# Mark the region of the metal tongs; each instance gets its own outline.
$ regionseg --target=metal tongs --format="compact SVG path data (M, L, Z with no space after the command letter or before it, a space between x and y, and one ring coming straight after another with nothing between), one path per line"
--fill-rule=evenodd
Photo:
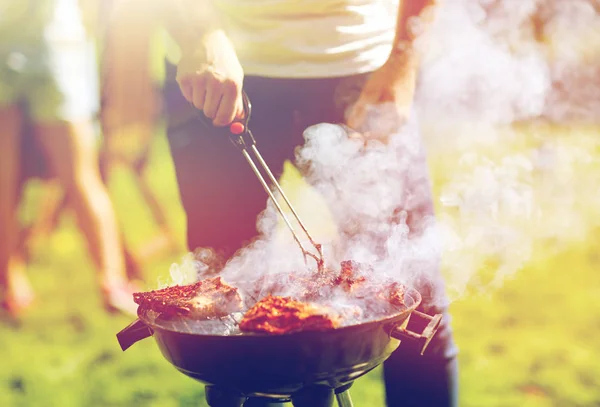
M234 145L240 150L271 200L274 204L292 234L294 239L300 248L306 261L308 256L312 258L317 262L318 270L321 271L324 263L321 245L315 242L284 192L276 178L269 168L256 146L256 142L248 126L251 114L251 104L245 92L242 92L242 96L244 112L244 118L240 120L235 121L229 125L229 136ZM309 251L304 247L291 223L262 174L259 165L266 174L270 181L275 187L291 211L301 228L316 251L316 254ZM259 167L255 162L254 157L258 163Z

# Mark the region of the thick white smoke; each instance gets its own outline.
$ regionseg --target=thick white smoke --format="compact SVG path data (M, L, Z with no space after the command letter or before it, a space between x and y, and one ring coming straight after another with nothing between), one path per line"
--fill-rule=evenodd
M510 39L518 29L523 12L533 9L536 1L526 0L498 2L507 6L515 15L510 14L487 22L488 14L481 3L471 0L451 0L442 3L437 20L427 36L422 37L420 43L424 61L420 83L419 106L427 115L427 120L449 120L476 123L506 123L537 116L542 113L550 84L548 68L538 49L532 46L524 46L526 39L520 40L521 50L510 47ZM510 31L501 39L500 28Z
M600 80L571 89L562 97L556 85L569 80L567 66L582 68L584 78L588 62L600 63L599 47L600 17L589 1L501 0L445 0L430 33L419 42L423 59L415 112L407 125L391 136L389 145L374 143L367 145L347 137L342 127L329 124L316 125L305 132L306 144L298 153L298 161L307 170L306 177L321 196L308 189L290 192L290 197L317 240L322 239L330 266L348 258L372 265L378 276L390 276L409 285L417 285L424 278L437 276L440 263L452 300L463 294L469 286L496 287L522 267L540 240L551 238L560 241L584 237L587 231L600 223L600 165L591 158L600 145L598 137L571 132L564 123L562 129L539 123L541 119L561 121L574 117L591 121L600 104L600 95L589 89L598 89ZM253 281L262 274L292 272L306 269L300 252L271 205L259 221L262 237L229 262L222 275L230 281ZM437 216L430 215L426 156L437 187L433 196ZM571 45L582 37L592 41L574 56ZM186 274L175 268L174 274L182 281ZM569 99L579 100L576 107ZM437 299L444 301L441 290ZM591 40L589 31L597 35Z
M499 286L528 260L536 246L549 239L562 243L581 238L598 223L600 169L593 159L599 145L598 137L583 132L581 122L598 122L600 97L600 77L594 74L600 65L600 16L590 1L505 0L501 1L454 0L445 3L433 32L422 42L433 46L423 48L425 57L418 103L431 165L438 170L438 225L443 247L443 268L452 297L460 296L469 285L483 288Z

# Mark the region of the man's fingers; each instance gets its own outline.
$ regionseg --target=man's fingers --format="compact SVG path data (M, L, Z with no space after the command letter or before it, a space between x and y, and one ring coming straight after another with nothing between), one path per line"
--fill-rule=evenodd
M203 90L196 88L195 87L193 91L192 102L194 106L194 107L200 110L203 110L205 101L205 93Z
M225 126L231 123L234 119L237 113L237 99L238 95L237 88L234 83L222 83L222 95L219 106L214 118L213 123L216 126Z
M182 80L179 84L180 90L182 94L184 97L188 102L193 103L193 88L190 80L186 79Z
M206 95L203 109L205 116L213 120L215 119L222 97L222 93L221 84L215 80L212 80L208 82L206 89Z
M243 86L232 79L224 77L213 72L196 72L192 75L181 75L178 79L180 89L184 97L196 108L202 111L206 117L212 121L213 125L218 126L225 126L231 123L237 118L241 119L244 115L243 106L241 95L241 87Z
M360 131L364 129L364 127L368 125L367 120L372 111L373 107L377 105L381 102L381 91L376 88L374 89L367 86L363 90L351 109L347 119L347 125L355 130Z
M193 88L192 93L192 102L195 107L200 110L203 110L204 108L206 97L206 90L204 80L198 77L194 79L192 84Z
M235 118L238 119L243 119L247 113L244 109L244 105L241 94L238 94L236 100L236 105L235 112L236 110Z

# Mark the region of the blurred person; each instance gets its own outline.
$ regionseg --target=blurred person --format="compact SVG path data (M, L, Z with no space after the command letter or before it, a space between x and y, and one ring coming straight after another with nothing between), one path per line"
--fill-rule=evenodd
M118 166L130 172L159 229L159 233L145 241L142 247L135 251L124 241L124 252L129 276L141 275L141 263L165 249L179 253L179 243L166 215L166 211L155 195L146 176L151 149L157 133L157 125L161 115L159 74L156 68L158 59L157 50L163 45L159 42L160 20L156 14L151 12L152 8L145 8L148 0L116 0L105 6L101 52L101 110L100 119L103 136L103 141L100 151L101 176L106 183L114 169Z
M169 116L168 135L182 203L187 216L188 248L210 247L229 257L257 236L256 218L265 207L266 198L243 157L224 134L201 124L190 105L203 111L216 128L229 125L234 119L243 117L242 88L247 93L253 106L250 126L268 166L279 178L286 160L294 161L294 149L303 143L302 132L309 126L324 122L345 124L351 130L350 136L383 141L402 126L411 111L419 64L415 43L434 16L435 0L401 0L399 4L375 0L311 1L181 0L163 4L170 34L181 48L175 83L173 73L165 88L166 109ZM422 311L446 314L441 326L424 357L408 344L403 344L384 364L387 406L457 406L457 352L453 340L446 306L435 306L433 298L444 292L441 274L435 281L423 281L416 287L423 295ZM410 178L417 181L407 193L413 201L406 209L411 233L419 235L424 218L434 215L425 156L411 171ZM342 231L349 239L357 231Z
M21 159L28 160L29 146L22 151L21 139L25 123L30 120L35 140L43 152L53 176L58 179L75 211L80 227L85 236L91 256L98 269L97 278L104 305L107 310L134 313L136 309L131 297L133 288L125 276L121 245L114 212L106 189L99 176L95 132L92 121L97 102L94 47L82 23L77 0L32 0L22 1L0 0L0 143L0 301L3 308L15 317L33 301L33 294L22 266L15 265L19 225L17 214Z

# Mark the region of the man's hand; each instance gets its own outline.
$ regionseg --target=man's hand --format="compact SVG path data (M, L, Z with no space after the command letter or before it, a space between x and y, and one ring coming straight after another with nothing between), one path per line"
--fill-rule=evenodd
M373 72L365 84L358 99L348 112L346 119L348 126L356 132L355 137L360 137L366 140L376 139L386 143L391 135L398 131L408 118L411 109L415 91L416 75L416 67L411 56L407 54L399 55L393 54L381 68Z
M237 117L243 117L242 89L244 76L243 71L233 47L222 31L218 31L209 34L202 40L200 50L182 51L182 57L178 65L177 80L184 97L197 108L203 111L206 116L212 120L215 126L225 126L229 124Z
M347 116L347 125L356 131L356 135L365 140L376 139L387 142L392 134L398 131L408 118L413 103L418 65L418 57L414 48L415 40L425 32L433 20L435 15L436 6L439 0L412 0L401 1L398 10L396 29L392 52L386 63L379 69L371 74L364 87L359 98Z

